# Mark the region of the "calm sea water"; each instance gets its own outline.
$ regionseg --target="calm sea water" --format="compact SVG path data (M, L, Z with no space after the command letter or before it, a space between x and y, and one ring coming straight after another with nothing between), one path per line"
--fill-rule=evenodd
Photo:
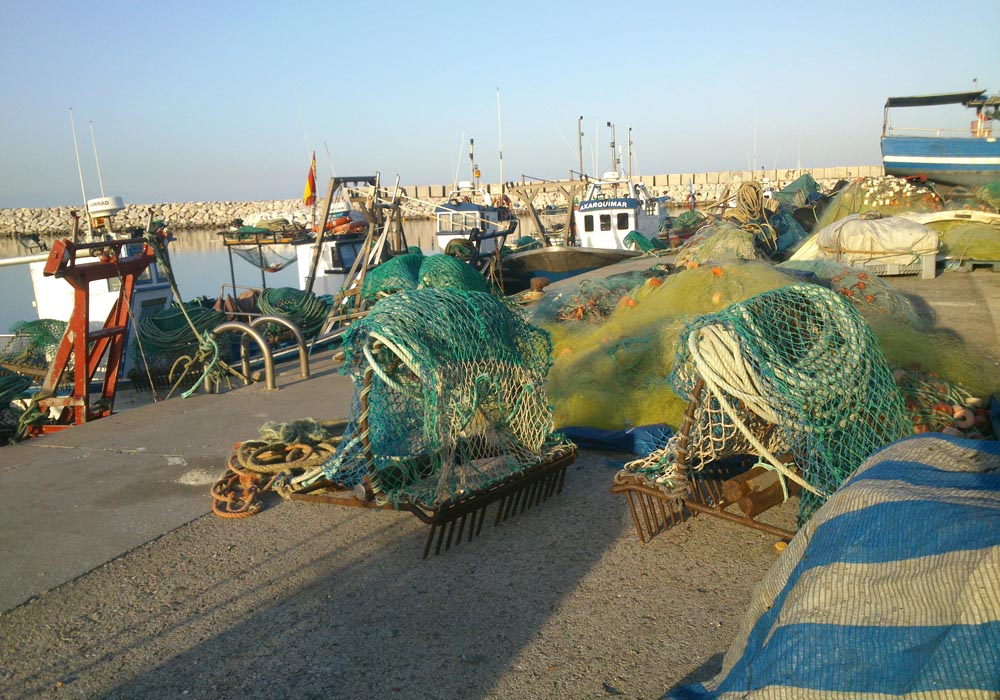
M201 296L214 298L219 296L223 285L231 285L234 275L237 287L298 287L298 274L295 262L280 272L262 274L259 269L233 254L231 274L229 253L216 230L185 230L174 233L176 240L170 244L171 261L179 291L186 301ZM0 267L0 334L9 332L10 327L17 322L38 319L28 265ZM409 245L419 245L426 252L430 252L433 238L434 222L429 220L413 220L404 225ZM0 238L0 258L22 257L28 253L15 238Z

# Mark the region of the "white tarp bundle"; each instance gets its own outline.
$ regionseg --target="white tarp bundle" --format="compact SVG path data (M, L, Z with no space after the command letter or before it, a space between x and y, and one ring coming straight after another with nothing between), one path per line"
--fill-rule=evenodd
M899 265L915 264L923 254L936 254L939 247L939 238L937 232L927 226L902 217L882 217L872 212L847 216L821 229L803 243L790 259L795 260L831 260L850 265L871 262Z
M870 457L828 500L801 529L755 591L738 636L724 658L722 671L709 682L675 688L664 697L676 700L895 698L1000 698L1000 441L956 439L930 433L897 441Z

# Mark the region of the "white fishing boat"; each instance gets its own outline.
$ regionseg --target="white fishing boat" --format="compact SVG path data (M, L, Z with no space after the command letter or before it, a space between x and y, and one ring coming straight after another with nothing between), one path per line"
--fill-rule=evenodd
M480 171L475 162L473 146L475 141L470 140L470 150L471 180L458 181L444 202L434 208L435 230L434 246L443 253L453 252L456 246L471 246L477 256L485 258L493 254L516 229L517 219L508 197L503 192L494 197L480 181Z
M591 181L585 194L574 211L575 236L579 246L606 249L629 249L624 239L634 230L648 237L654 236L658 233L660 214L660 201L654 198L645 186L615 170L603 174L601 178Z

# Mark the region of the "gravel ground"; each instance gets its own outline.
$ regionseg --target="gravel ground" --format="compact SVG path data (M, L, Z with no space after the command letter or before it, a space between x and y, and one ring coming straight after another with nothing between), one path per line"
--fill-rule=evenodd
M625 498L607 493L614 472L628 456L609 452L583 451L568 471L563 493L494 528L488 522L480 537L427 560L420 559L426 528L410 514L275 500L258 516L238 521L205 516L0 616L0 698L489 698L657 698L679 681L705 680L716 672L752 590L778 556L774 538L703 514L641 545L632 525ZM761 518L784 527L793 526L798 504L794 499Z

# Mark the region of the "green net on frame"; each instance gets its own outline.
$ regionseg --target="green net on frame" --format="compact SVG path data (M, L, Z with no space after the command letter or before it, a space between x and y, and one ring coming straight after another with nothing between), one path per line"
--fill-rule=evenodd
M551 411L544 388L552 344L547 333L527 323L518 311L493 294L441 287L398 292L379 301L365 318L350 327L345 339L346 372L356 384L349 419L339 449L316 476L349 488L365 480L379 501L398 507L405 503L433 512L444 504L457 502L573 450L573 445L553 431Z
M705 381L688 431L687 466L695 471L714 461L738 454L756 454L761 464L803 484L799 521L803 524L824 501L869 456L881 447L912 433L898 389L876 339L857 309L839 294L814 284L796 284L766 292L689 322L681 334L670 379L677 393L692 401L698 380ZM680 498L687 492L687 475L677 468L678 433L664 449L626 465L621 474L637 475L644 481ZM778 457L790 456L798 474Z
M9 329L13 337L0 344L0 362L10 366L28 368L40 371L46 369L54 358L67 326L65 321L53 319L39 319L31 321L24 321L13 324Z

